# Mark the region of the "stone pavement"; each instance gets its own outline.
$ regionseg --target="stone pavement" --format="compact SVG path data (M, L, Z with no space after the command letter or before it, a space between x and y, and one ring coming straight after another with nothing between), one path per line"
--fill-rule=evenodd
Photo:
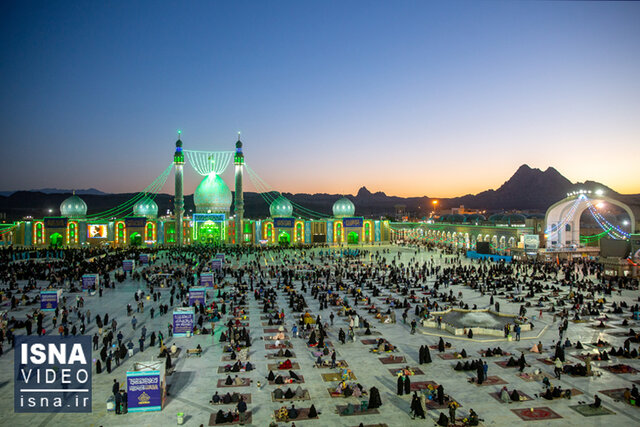
M103 297L86 297L85 310L90 309L93 314L115 316L125 335L125 342L131 338L136 345L135 354L112 372L93 375L93 412L89 414L13 414L13 351L5 349L0 365L0 409L4 417L1 425L36 426L148 426L175 425L177 412L185 412L187 426L207 425L211 414L222 408L208 403L216 389L216 381L227 376L216 372L223 365L221 345L216 341L223 326L218 325L215 345L210 335L166 340L168 347L174 342L184 350L175 361L175 373L168 377L169 395L163 411L120 415L105 410L114 377L125 384L125 373L135 361L149 361L157 358L157 348L138 352L137 345L140 328L146 324L149 335L160 330L166 335L167 325L171 320L170 314L150 319L149 312L136 313L139 323L135 336L126 313L126 304L131 303L138 284L128 280L114 289L105 290ZM540 416L547 417L541 425L576 426L613 424L624 425L640 425L640 410L601 393L605 415L586 416L576 406L582 401L591 403L596 392L627 387L640 380L639 374L614 374L601 368L623 362L640 370L639 361L612 357L610 362L592 362L593 370L600 376L552 378L553 368L537 359L551 355L546 351L542 356L526 353L529 374L535 369L547 372L552 382L583 393L572 398L550 401L534 397L543 390L541 381L526 381L519 377L517 368L504 368L493 362L508 360L506 356L485 359L489 364L488 375L502 378L511 391L514 387L534 400L505 404L490 395L500 390L501 385L478 386L467 382L476 373L453 371L456 361L437 358L437 350L431 350L432 364L418 365L418 349L422 344L437 345L439 330L419 327L417 334L411 336L409 324L403 324L398 310L398 324L382 324L365 315L385 338L400 349L396 354L405 357L409 366L420 367L424 374L410 377L412 381L431 381L444 386L444 390L463 406L456 411L459 417L465 416L472 407L483 420L483 425L507 426ZM305 377L303 388L308 390L312 400L296 402L296 407L308 407L313 403L320 414L317 420L295 421L296 426L345 426L385 424L389 426L429 425L436 421L441 410L428 410L426 420L412 420L408 414L411 397L396 395L396 377L388 370L402 365L383 365L361 340L369 337L357 336L355 342L339 343L337 333L340 327L348 329L346 318L336 317L335 324L329 331L329 338L338 352L338 359L346 360L359 382L368 389L374 385L379 389L383 405L376 415L344 417L336 414L336 405L359 402L356 398L341 399L331 398L327 390L333 383L323 381L321 374L339 371L314 368L315 359L304 340L293 338L293 351L297 357L291 360L302 367L295 372ZM249 328L253 342L250 359L257 369L239 376L252 378L252 386L218 390L251 393L252 425L267 426L272 420L272 413L284 404L271 401L271 392L277 387L266 384L267 364L275 361L264 358L267 352L260 337L265 337L258 302L249 295ZM473 340L445 335L445 340L453 344L448 353L465 349L470 358L479 358L479 350L497 346L518 356L521 350L541 341L547 350L557 338L557 325L552 324L552 316L545 312L543 320L536 320L534 331L522 335L521 342L510 342L492 337L475 336ZM574 342L590 343L602 339L619 347L625 339L608 333L640 329L639 323L630 321L629 327L601 330L592 329L593 322L569 324L568 337ZM455 295L461 290L465 301L480 308L489 307L489 296L455 284L452 288ZM389 259L397 253L405 264L414 256L420 261L433 257L438 263L443 262L439 254L422 252L416 255L413 250L390 246ZM279 292L278 306L285 310L287 330L291 331L292 317L285 292ZM632 305L637 298L638 292L623 291L622 295L607 296L607 302L625 300ZM318 303L307 290L305 297L311 314L318 314ZM199 344L204 350L202 357L187 357L185 350ZM520 306L501 300L501 311L515 314ZM578 350L568 350L567 360L577 363ZM328 321L332 306L320 312L324 321ZM261 259L262 264L278 264L278 258ZM94 321L86 331L91 336L97 329ZM45 328L51 331L51 314L45 319ZM609 316L616 319L609 324L618 325L623 317L619 316ZM162 302L168 302L169 293L165 292ZM414 317L411 309L409 320Z

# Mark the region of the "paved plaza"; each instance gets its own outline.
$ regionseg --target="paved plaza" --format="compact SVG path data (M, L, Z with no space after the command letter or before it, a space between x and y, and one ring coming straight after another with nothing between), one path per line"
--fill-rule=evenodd
M528 316L535 315L533 331L522 333L521 341L508 341L502 337L475 335L471 340L465 336L451 336L436 329L419 326L415 334L411 334L410 320L415 319L413 303L406 324L402 319L402 309L396 309L397 321L394 325L379 322L359 304L356 308L362 319L367 319L372 324L371 335L366 337L361 326L355 340L342 345L338 339L338 329L348 330L348 318L338 315L338 307L331 306L321 311L307 284L304 295L310 315L320 314L323 322L329 322L330 312L336 313L334 325L328 328L328 348L337 350L337 360L345 360L357 380L367 390L374 386L379 390L382 403L376 414L344 416L337 414L337 405L358 404L369 397L334 398L328 391L337 382L326 381L322 374L339 373L339 369L315 368L314 348L308 348L306 339L292 337L292 361L300 366L293 371L304 377L303 389L307 390L310 400L293 401L297 408L308 408L313 404L319 413L318 419L293 421L296 426L332 426L383 425L391 426L434 425L442 411L448 416L448 408L427 410L426 420L413 420L409 414L411 395L397 396L397 377L393 371L407 365L420 370L410 377L414 385L433 383L443 385L445 393L460 404L456 414L460 421L473 408L485 426L505 426L530 422L537 425L578 426L607 425L640 425L640 409L617 399L623 389L640 383L640 364L638 360L612 356L609 361L592 361L593 376L585 377L563 375L559 381L553 377L553 366L543 360L553 357L552 345L558 338L558 323L552 313L546 312L539 319L539 307L528 307ZM273 334L264 329L277 328L264 325L262 306L251 293L247 294L249 327L252 343L249 360L256 367L253 371L239 374L252 380L247 387L217 388L218 380L226 378L228 374L218 372L219 367L224 366L222 345L217 341L225 328L221 322L217 324L213 344L211 334L166 340L167 347L174 343L183 350L173 361L176 370L167 377L168 396L162 412L131 413L119 415L105 409L114 379L126 384L125 372L135 363L158 360L158 347L139 352L137 345L141 327L146 326L148 333L161 331L166 335L170 314L150 318L149 308L158 305L150 302L143 313L134 313L139 320L137 331L133 330L125 309L128 303L134 305L134 292L145 284L128 278L114 289L106 289L102 297L85 295L85 310L115 318L127 341L131 340L136 344L135 352L110 373L93 374L93 406L91 414L13 414L13 351L6 346L0 367L0 406L3 416L2 425L37 426L154 426L177 424L177 413L184 413L186 426L209 425L210 417L220 409L231 410L236 405L213 405L208 403L215 392L236 391L250 396L251 425L268 426L273 420L274 412L287 403L273 402L271 392L278 387L267 382L268 364L277 362L268 358L263 338ZM596 316L584 318L581 322L570 321L566 336L574 344L580 340L585 349L566 348L566 362L582 363L581 353L596 350L590 344L602 340L618 348L622 345L630 328L640 329L640 322L631 321L629 310L622 314L608 314L607 329L597 328ZM476 376L475 371L457 371L452 368L459 362L455 355L464 349L468 357L461 362L481 358L480 350L498 347L518 358L523 351L528 365L523 371L534 378L520 377L518 368L503 366L510 356L483 358L488 364L489 380L480 386L468 381ZM429 261L446 269L455 256L388 245L359 248L373 254L361 259L366 265L381 250L388 249L387 260L396 264ZM463 302L480 309L490 308L490 297L463 285L453 285L448 288L440 287L440 292L462 293ZM374 345L362 342L383 337L398 348L393 355L405 357L406 363L382 364L380 354L370 352ZM573 390L571 399L546 400L538 397L544 389L541 378L546 375L554 385ZM432 363L419 365L418 352L421 345L437 346L440 334L451 346L443 353L430 349ZM277 306L285 311L285 326L290 336L295 317L289 307L287 294L279 288ZM638 302L638 291L624 290L619 294L594 296L606 298L608 308L612 302L626 301L630 306ZM493 395L504 386L532 399L508 404ZM293 260L320 263L315 255L327 248L307 250L305 259L288 250L288 268ZM256 260L266 267L283 265L283 254L268 253ZM497 296L501 312L517 315L520 305ZM405 297L382 287L382 295L371 300L386 311L385 298L389 296ZM602 399L602 410L593 413L585 404L592 403L596 392ZM256 257L229 258L232 266L245 265ZM614 373L606 367L626 364L632 373ZM187 350L199 345L204 349L201 357L187 357ZM23 318L33 307L23 307L8 314ZM531 353L529 349L540 341L543 346L542 354ZM545 311L555 299L567 297L568 289L563 288L560 294L545 305ZM92 336L98 328L92 320L85 333ZM51 314L47 314L44 325L47 331L52 331ZM168 304L169 291L162 291L162 303ZM475 261L460 259L462 265L479 264ZM207 302L217 294L217 290L210 290ZM429 287L433 286L435 275L426 280ZM301 290L300 281L294 281L294 289ZM65 294L70 302L77 294ZM364 289L362 294L371 296L371 291ZM629 326L620 326L626 317ZM416 294L422 298L422 291L417 289ZM229 284L224 290L233 291ZM278 280L271 278L274 287ZM537 302L538 295L529 301Z

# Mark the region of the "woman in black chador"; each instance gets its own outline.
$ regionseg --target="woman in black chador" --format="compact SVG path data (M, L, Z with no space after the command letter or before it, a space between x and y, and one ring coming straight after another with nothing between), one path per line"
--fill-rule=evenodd
M376 387L372 387L369 392L370 397L369 398L368 408L371 409L379 408L381 405L381 401L379 392L377 388Z

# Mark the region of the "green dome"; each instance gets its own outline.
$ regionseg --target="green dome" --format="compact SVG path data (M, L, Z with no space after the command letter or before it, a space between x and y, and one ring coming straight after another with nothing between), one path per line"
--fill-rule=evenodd
M498 222L502 222L503 220L503 215L501 214L496 214L498 213L491 215L488 220L491 222L495 223Z
M526 220L525 216L521 214L511 214L509 215L505 215L502 220L507 223L512 224L524 224Z
M269 208L271 217L291 217L293 212L293 206L289 200L282 196L278 196L271 204Z
M158 206L154 201L147 197L144 197L136 203L133 207L133 212L135 216L151 218L157 217L158 211Z
M85 202L79 197L74 194L70 197L66 199L61 203L60 208L61 216L69 218L81 218L86 216L87 210L87 206Z
M355 212L355 208L354 204L350 200L344 197L335 202L332 209L334 217L340 218L343 217L348 217L353 216Z
M194 203L196 207L196 211L200 213L217 212L221 212L228 213L232 203L232 193L222 178L218 175L214 173L209 173L202 181L195 190L194 197Z

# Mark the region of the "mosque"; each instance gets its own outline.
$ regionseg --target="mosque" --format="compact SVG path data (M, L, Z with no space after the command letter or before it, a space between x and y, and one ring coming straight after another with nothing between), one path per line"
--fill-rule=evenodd
M391 234L389 221L369 219L356 216L354 203L345 196L334 203L332 217L319 220L309 220L294 216L292 203L281 194L269 206L270 217L263 219L244 219L243 182L244 156L242 142L238 139L233 157L235 172L235 200L229 187L219 173L213 172L206 174L194 192L195 212L189 216L184 213L183 174L185 156L182 140L178 138L173 158L175 173L175 205L174 214L170 216L158 216L158 206L148 194L142 195L130 208L119 217L98 220L97 215L87 215L88 206L82 198L74 194L60 204L60 216L37 219L26 219L17 223L15 228L8 236L12 244L19 246L52 247L73 247L109 245L115 247L133 246L151 247L158 245L222 244L271 245L370 244L389 241Z

